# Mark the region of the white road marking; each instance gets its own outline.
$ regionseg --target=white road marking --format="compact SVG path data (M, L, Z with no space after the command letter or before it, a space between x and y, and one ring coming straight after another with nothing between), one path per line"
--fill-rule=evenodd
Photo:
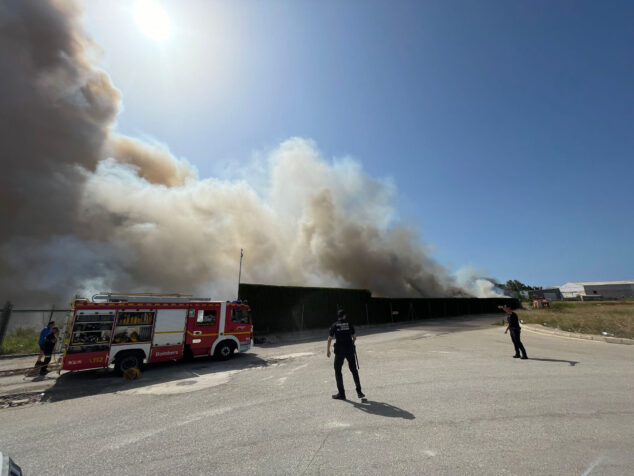
M283 385L287 379L287 377L282 377L278 379L278 385Z
M334 429L335 428L346 428L351 426L351 424L343 422L335 421L327 424L326 423L326 428Z
M598 466L605 458L605 457L606 456L602 455L594 461L583 474L582 476L586 476L590 475L594 468Z
M314 353L312 352L299 352L301 353L296 353L286 354L278 356L274 356L270 359L275 360L285 360L293 358L308 356L314 355Z
M110 445L104 448L101 452L108 450L117 450L145 439L150 438L162 432L166 431L189 424L207 417L216 416L231 411L232 407L228 407L222 408L211 409L191 416L182 421L169 425L165 427L152 430L135 433L123 439L119 439L114 445Z
M309 365L307 364L303 364L305 365L301 365L291 370L290 370L289 374L306 367Z

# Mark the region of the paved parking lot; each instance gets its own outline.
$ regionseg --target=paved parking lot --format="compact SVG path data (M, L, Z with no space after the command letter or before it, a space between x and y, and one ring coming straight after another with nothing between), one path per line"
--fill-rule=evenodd
M39 400L0 410L0 449L13 457L28 474L308 474L558 474L630 474L634 464L634 347L525 333L523 337L530 360L512 359L513 347L503 328L490 325L498 316L478 319L430 322L398 327L359 330L358 348L361 380L368 400L333 401L329 396L336 391L331 359L326 359L326 329L318 340L306 334L304 341L261 346L228 362L204 360L186 364L167 364L148 368L137 382L126 382L104 371L63 374L60 379L38 383ZM0 377L0 386L28 391L28 384L20 386L21 376ZM354 395L352 377L344 367L344 379L350 396Z

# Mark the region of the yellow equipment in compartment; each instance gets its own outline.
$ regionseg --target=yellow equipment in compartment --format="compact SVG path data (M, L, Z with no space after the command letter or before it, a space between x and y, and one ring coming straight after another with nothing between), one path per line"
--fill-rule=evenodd
M118 320L119 325L148 325L152 324L153 318L153 313L146 312L142 313L134 312L136 313L130 313L130 315L125 315Z

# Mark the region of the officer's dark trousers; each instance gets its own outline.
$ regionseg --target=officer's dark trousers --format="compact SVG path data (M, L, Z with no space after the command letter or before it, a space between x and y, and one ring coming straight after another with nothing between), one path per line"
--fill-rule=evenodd
M347 360L350 371L353 376L357 392L361 392L361 386L357 369L354 350L349 352L340 354L336 353L334 359L334 367L338 393L345 396L345 391L343 383L342 368L345 358Z
M512 329L509 329L512 341L514 345L515 349L515 353L516 355L520 355L520 351L525 358L526 356L526 351L520 339L520 337L521 329L516 329L510 328Z
M49 355L45 355L45 358L41 365L43 366L40 369L40 375L46 375L46 374L48 371L47 367L51 360L52 356L50 353Z

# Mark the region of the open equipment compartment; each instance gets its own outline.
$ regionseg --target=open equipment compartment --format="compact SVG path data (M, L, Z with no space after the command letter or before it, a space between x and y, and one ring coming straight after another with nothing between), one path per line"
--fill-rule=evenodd
M118 314L116 326L114 333L113 344L120 344L138 342L150 342L152 338L153 327L156 314L156 310L121 310Z
M106 351L109 349L115 317L115 313L113 310L77 311L74 319L67 353L89 353L102 351Z

